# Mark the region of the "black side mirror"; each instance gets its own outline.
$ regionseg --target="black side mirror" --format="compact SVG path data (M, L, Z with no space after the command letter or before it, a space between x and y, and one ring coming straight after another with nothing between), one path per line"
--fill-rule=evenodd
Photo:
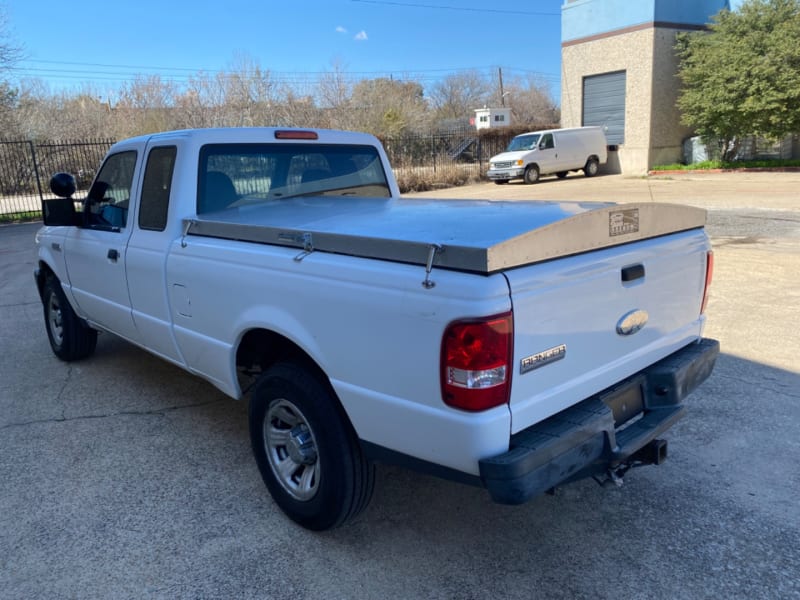
M50 181L50 188L53 193L60 198L70 198L76 191L77 187L75 178L71 174L62 172L54 174Z
M55 199L43 200L42 205L42 212L44 224L50 226L75 226L80 225L81 221L80 215L76 212L74 200L70 197L75 193L77 186L74 178L71 174L65 173L58 173L51 178L50 184L50 188L53 193L59 197Z

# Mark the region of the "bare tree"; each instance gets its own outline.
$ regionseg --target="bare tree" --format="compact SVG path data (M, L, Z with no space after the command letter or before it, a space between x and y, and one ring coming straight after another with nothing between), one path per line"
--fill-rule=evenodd
M346 73L343 64L335 60L331 70L324 73L320 78L317 84L317 94L324 121L325 127L337 129L350 129L354 126L353 113L351 102L353 87L350 79Z
M560 112L555 101L552 99L548 85L535 75L531 75L523 78L511 78L504 87L506 93L506 105L512 108L512 122L519 125L532 124L554 124L560 122Z
M351 102L355 117L361 128L376 135L395 136L407 131L420 129L429 125L427 106L424 99L422 85L415 81L400 81L387 78L379 78L359 81L354 87Z
M430 104L434 111L434 118L440 123L465 121L474 115L473 110L489 103L493 92L493 83L487 76L476 70L457 72L447 76L433 86L430 92Z
M131 82L124 84L119 94L118 102L114 108L116 128L115 133L117 137L125 137L166 130L170 128L176 92L176 84L169 80L164 80L158 75L146 76L138 76Z

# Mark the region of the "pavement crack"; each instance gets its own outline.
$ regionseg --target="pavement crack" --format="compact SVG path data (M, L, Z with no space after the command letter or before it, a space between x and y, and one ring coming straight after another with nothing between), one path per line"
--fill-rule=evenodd
M61 416L56 418L38 419L28 421L14 422L0 426L0 430L41 424L96 420L103 419L113 418L121 416L163 416L167 413L185 409L201 407L210 405L224 401L224 399L216 399L203 402L180 405L161 407L148 410L131 410L121 411L91 415L80 415L72 417Z
M800 394L790 393L788 384L786 387L779 383L780 388L764 385L764 380L755 381L722 373L714 374L718 376L747 385L757 386L762 390L770 391L780 395L795 399L800 399Z
M0 308L11 308L29 306L40 304L40 301L31 301L29 302L25 302L6 304L0 304Z

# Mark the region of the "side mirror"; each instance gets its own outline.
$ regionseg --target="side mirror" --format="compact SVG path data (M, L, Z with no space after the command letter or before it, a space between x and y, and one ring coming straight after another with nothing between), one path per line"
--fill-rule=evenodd
M50 185L51 191L59 198L53 199L43 200L42 205L42 212L44 224L50 226L76 226L81 224L81 216L76 212L74 200L70 197L75 193L77 187L74 177L67 173L58 173L51 178Z
M50 181L50 188L53 193L60 198L70 198L76 191L77 187L75 178L71 174L62 172L54 174Z

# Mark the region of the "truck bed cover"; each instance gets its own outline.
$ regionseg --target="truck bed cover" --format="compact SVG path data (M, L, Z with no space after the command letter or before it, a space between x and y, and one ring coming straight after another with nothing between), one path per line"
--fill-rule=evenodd
M707 211L695 207L658 203L617 204L589 202L393 199L332 196L291 198L245 205L184 220L186 234L239 240L424 265L484 274L705 226Z

